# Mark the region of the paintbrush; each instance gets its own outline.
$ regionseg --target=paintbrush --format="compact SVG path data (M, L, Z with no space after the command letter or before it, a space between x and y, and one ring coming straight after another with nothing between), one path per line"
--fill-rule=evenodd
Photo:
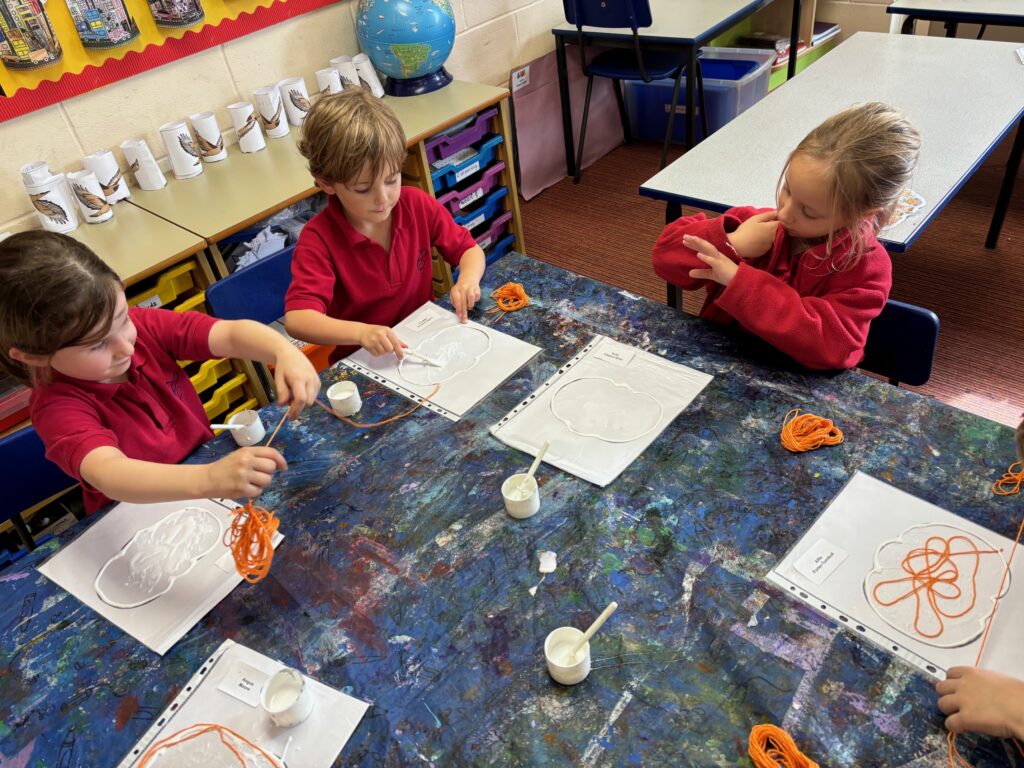
M435 367L442 368L442 364L420 353L408 349L404 349L403 354Z

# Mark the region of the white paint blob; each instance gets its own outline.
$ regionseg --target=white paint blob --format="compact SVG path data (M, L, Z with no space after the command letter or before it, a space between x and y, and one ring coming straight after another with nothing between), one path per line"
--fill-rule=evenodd
M458 375L474 368L491 349L491 338L484 329L465 325L457 325L444 328L420 343L413 351L439 364L438 366L425 365L422 361L405 357L399 364L399 375L411 384L422 386L430 386L448 381Z

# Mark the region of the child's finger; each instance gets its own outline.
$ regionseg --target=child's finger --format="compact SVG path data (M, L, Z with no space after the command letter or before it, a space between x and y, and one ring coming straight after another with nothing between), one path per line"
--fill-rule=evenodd
M397 358L400 361L404 359L403 349L405 346L403 343L391 329L387 329L387 342L391 348L385 351L393 351Z
M721 256L721 254L713 244L708 241L698 237L690 235L686 235L683 239L685 245L696 251L698 256L709 255Z
M287 470L287 463L282 454L275 448L263 446L260 446L249 449L257 459L269 459L279 470Z
M451 298L454 310L461 322L466 322L466 315L465 298L463 294L463 290L457 285L453 287L451 294Z
M713 280L713 270L709 269L695 269L689 271L689 275L691 278Z
M282 405L288 402L292 399L292 394L287 381L287 376L283 366L277 366L275 369L275 388L277 392L277 404Z
M771 210L754 216L750 220L758 222L766 222L778 220L778 210Z

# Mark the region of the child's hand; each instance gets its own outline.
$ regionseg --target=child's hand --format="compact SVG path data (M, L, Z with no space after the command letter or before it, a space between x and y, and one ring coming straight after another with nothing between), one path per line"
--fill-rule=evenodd
M209 488L205 495L232 498L252 498L258 496L270 482L275 471L287 469L287 463L283 457L276 449L263 446L254 446L239 449L225 457L207 466Z
M319 377L310 361L294 346L289 344L278 355L274 364L275 387L277 394L277 401L280 406L291 401L289 416L294 419L305 408L315 401L321 385Z
M468 319L468 311L473 308L480 297L480 293L479 282L466 280L461 279L451 288L450 296L455 312L462 323L466 323Z
M727 235L727 239L740 257L746 259L757 258L766 254L771 248L774 242L779 225L777 211L773 210L753 216L741 223L737 229Z
M373 325L366 325L364 330L359 337L359 344L374 356L378 356L390 353L394 353L399 361L404 357L402 350L407 346L397 337L391 329L385 326Z
M1003 738L1024 737L1024 681L975 667L951 667L947 673L947 678L936 685L936 690L939 695L938 708L947 715L946 728L951 732L956 733L968 731L982 733Z
M705 240L692 235L684 235L683 244L696 252L699 259L708 265L709 269L695 269L688 271L691 278L711 280L727 286L738 270L737 264L717 250L714 245Z

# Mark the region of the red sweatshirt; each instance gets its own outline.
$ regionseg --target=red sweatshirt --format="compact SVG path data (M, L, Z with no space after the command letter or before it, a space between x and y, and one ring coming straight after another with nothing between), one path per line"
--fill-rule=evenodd
M653 250L654 272L672 284L691 291L706 285L708 296L699 316L704 318L738 325L767 341L808 369L851 369L861 361L871 321L883 310L891 287L891 263L888 255L866 223L864 254L854 266L843 270L840 266L852 247L849 233L839 233L833 240L831 256L825 256L825 243L814 246L799 255L789 256L790 237L780 225L771 251L758 258L746 260L736 257L726 237L748 218L769 209L744 207L729 209L721 216L710 220L703 214L682 218L665 227ZM710 241L719 251L740 265L728 287L709 280L691 278L688 271L707 267L692 250L681 243L685 233Z

